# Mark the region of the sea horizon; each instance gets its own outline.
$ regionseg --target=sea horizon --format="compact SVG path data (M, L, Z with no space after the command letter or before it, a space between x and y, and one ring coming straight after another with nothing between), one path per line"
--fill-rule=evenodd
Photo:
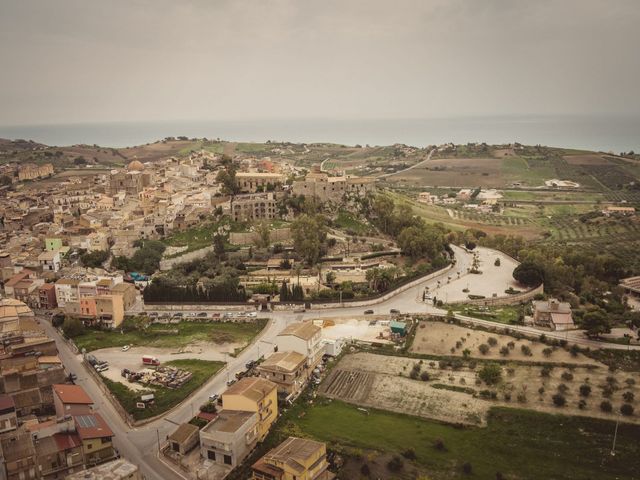
M451 142L458 144L481 142L491 144L518 143L617 153L640 150L640 116L626 115L505 115L499 116L479 116L401 119L331 119L327 118L303 119L134 121L128 122L92 122L65 124L0 126L0 138L30 140L52 146L65 146L79 144L98 145L104 147L123 148L151 143L170 137L204 138L238 142L259 142L328 143L380 146L398 143L419 147L423 147Z

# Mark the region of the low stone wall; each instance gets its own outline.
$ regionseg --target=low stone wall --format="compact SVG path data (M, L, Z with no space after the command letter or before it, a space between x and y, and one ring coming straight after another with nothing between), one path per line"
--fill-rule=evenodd
M214 251L214 246L210 246L190 252L184 254L173 258L165 259L161 259L159 267L161 271L165 271L170 270L174 266L181 263L189 262L194 260L201 259L209 253Z
M258 232L231 232L229 235L229 243L236 245L246 245L255 243L258 239ZM291 232L289 227L276 229L270 231L270 240L272 243L277 242L283 242L291 239Z
M517 304L531 300L538 294L542 294L544 291L544 286L542 283L540 286L522 293L504 296L480 299L469 299L459 303L462 303L471 305L486 306L491 306L512 305Z
M377 304L386 301L394 296L418 285L424 282L445 274L455 266L451 263L450 265L442 269L412 281L386 293L376 298L358 301L351 301L324 303L311 302L311 309L327 309L345 307L363 307Z

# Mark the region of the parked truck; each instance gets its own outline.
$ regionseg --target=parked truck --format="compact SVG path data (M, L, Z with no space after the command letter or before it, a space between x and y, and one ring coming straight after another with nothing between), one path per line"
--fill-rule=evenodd
M160 363L159 359L153 356L149 355L143 355L142 358L142 363L145 365L159 366L161 364Z

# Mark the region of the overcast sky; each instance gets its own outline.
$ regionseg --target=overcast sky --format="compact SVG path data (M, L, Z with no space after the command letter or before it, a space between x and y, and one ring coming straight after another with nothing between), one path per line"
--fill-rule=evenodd
M117 121L265 119L271 118L412 118L515 114L640 114L640 0L180 0L0 0L0 125Z

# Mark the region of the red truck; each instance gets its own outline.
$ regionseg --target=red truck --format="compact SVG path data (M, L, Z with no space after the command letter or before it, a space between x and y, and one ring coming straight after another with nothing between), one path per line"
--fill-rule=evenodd
M159 366L161 362L157 358L150 355L143 355L142 359L142 363L145 365Z

